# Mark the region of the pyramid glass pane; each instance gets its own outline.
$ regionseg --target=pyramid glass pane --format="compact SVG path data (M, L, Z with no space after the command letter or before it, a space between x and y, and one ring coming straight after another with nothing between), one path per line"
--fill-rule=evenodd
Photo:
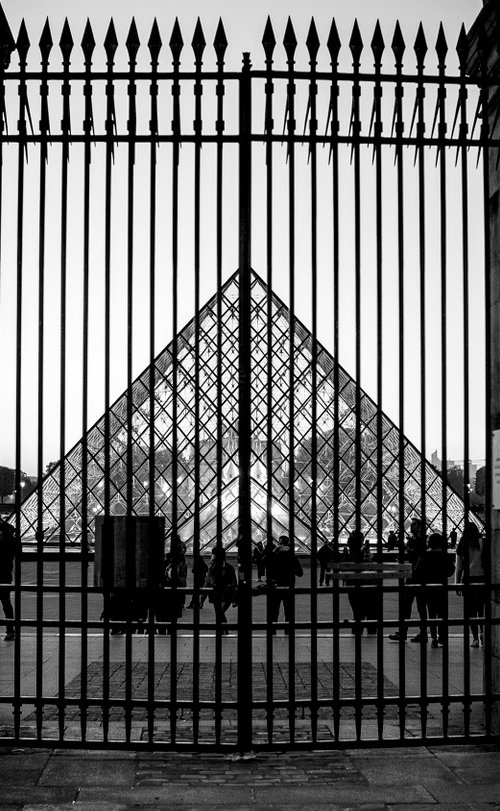
M356 383L343 368L337 368L339 391L335 391L335 359L317 342L316 419L313 425L313 343L311 334L296 318L292 323L288 309L266 286L257 274L252 274L252 518L254 542L266 539L269 525L274 535L289 531L291 511L297 545L307 549L312 534L311 520L315 497L318 539L338 534L341 541L352 528L358 514L362 529L375 541L379 527L384 533L424 512L428 528L441 529L443 514L443 482L439 473L398 430L362 390L358 414ZM70 543L79 543L85 522L92 542L95 516L104 513L104 470L110 469L110 515L148 515L152 498L154 514L164 516L169 532L175 517L176 529L190 548L197 523L202 550L214 544L219 529L227 546L237 537L238 438L238 276L236 272L221 289L221 320L217 316L217 296L201 309L197 321L199 329L199 421L195 420L195 321L191 322L154 362L154 389L150 392L150 368L146 369L131 386L131 423L127 422L127 391L114 404L108 413L110 443L106 449L104 415L87 434L45 478L41 487L44 541L57 538L62 531ZM38 493L33 493L21 507L21 531L25 543L34 540L37 527ZM447 527L462 527L464 503L450 487L444 493ZM290 425L290 328L293 332L293 432ZM268 376L268 304L271 312L271 349L272 377ZM82 463L86 454L88 491L82 494ZM382 504L378 505L378 466L382 466ZM316 489L311 479L313 447L316 451ZM195 472L195 441L198 434L200 466ZM217 414L217 393L220 385L222 394L222 414ZM64 499L60 495L61 466L65 471ZM272 470L267 473L268 443L271 443ZM154 461L154 481L149 481L151 455ZM217 336L220 329L221 357L217 358ZM338 524L334 526L334 503L338 503ZM404 477L404 493L400 493L400 468ZM173 479L173 455L177 459L175 483ZM178 356L174 381L173 351ZM219 477L217 467L218 455L223 461ZM173 406L173 390L177 391L176 410ZM422 477L426 484L422 504ZM405 513L398 523L401 504ZM177 425L174 432L173 418L176 411ZM132 451L128 458L129 433ZM295 438L291 456L291 433ZM86 508L86 522L81 521Z

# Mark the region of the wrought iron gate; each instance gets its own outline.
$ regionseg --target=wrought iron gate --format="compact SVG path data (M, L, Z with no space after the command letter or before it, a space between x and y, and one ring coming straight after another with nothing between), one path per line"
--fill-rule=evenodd
M307 38L308 69L296 65L296 35L289 19L279 53L270 19L263 32L264 65L244 53L242 69L226 68L227 39L220 20L210 54L199 20L192 40L193 70L176 20L166 49L155 20L145 50L133 20L126 41L127 67L116 62L118 44L112 20L100 52L88 22L77 55L67 20L59 40L63 69L52 64L53 36L48 20L39 41L41 68L31 66L31 45L24 22L15 41L2 11L0 22L1 320L6 371L14 386L3 395L2 424L11 426L16 493L9 523L24 546L13 567L14 641L2 642L0 739L4 744L178 748L330 747L492 739L491 710L498 698L490 664L497 624L492 605L490 451L489 180L499 149L493 94L498 83L488 70L485 33L459 34L456 70L442 27L431 55L421 25L405 68L406 44L398 24L388 48L378 23L368 49L356 22L343 50L334 20L323 49L313 20ZM424 537L481 534L486 567L478 585L465 580L459 597L451 575L429 590L409 563L403 540L418 541L417 517ZM193 565L221 547L236 570L237 586L227 597L228 625L217 605L214 580L193 580ZM286 535L299 564L293 586L280 584L273 545ZM177 535L186 549L188 576L164 580L164 559ZM469 620L474 594L484 594L481 649L469 648ZM472 495L473 460L483 458L486 474L483 504ZM447 467L451 447L464 464L460 488ZM23 469L35 459L37 486L25 498ZM437 589L442 598L432 623L422 612ZM416 596L421 614L407 614L408 597ZM458 550L466 572L472 553L466 545ZM353 549L360 532L370 549ZM387 548L388 531L395 530L395 547ZM421 641L405 643L413 628ZM170 50L171 67L159 61Z

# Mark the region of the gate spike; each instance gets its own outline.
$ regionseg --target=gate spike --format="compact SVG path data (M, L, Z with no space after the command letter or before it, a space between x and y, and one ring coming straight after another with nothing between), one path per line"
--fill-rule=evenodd
M316 64L316 59L319 49L320 43L315 23L314 18L312 17L306 41L306 45L308 50L311 62Z
M414 45L414 51L416 55L417 59L417 67L423 70L425 57L427 53L428 48L424 31L423 27L421 22L420 22L417 34Z
M404 53L406 47L400 26L399 21L397 21L396 24L393 39L391 45L392 50L396 59L396 67L400 67L402 65L402 61Z
M445 65L445 59L448 51L448 47L442 23L440 23L438 35L436 43L436 51L439 61L439 67L444 69Z
M81 42L81 46L84 53L86 63L90 63L95 45L95 41L91 25L89 19L87 19L83 37Z
M23 19L21 23L17 40L16 46L19 56L21 65L26 65L27 56L29 49L31 45L28 35L24 19Z
M16 44L5 14L2 6L0 3L0 57L3 63L3 68L6 69L9 67L11 54L16 48Z
M65 20L62 31L60 39L59 44L60 49L63 56L63 62L67 64L69 61L74 44L67 17Z
M262 39L262 45L263 45L267 61L272 61L273 55L274 50L276 45L276 41L271 21L270 16L268 16Z
M213 45L217 56L217 61L219 65L222 65L224 61L224 58L228 43L223 23L220 17L219 20Z
M385 44L382 33L380 25L379 20L377 20L374 32L371 43L371 47L372 51L375 61L375 67L379 67L381 63L382 56L385 49Z
M174 63L179 63L180 58L180 54L182 50L184 44L178 20L178 18L176 18L173 28L169 44L172 54Z
M460 69L465 72L465 70L469 53L469 46L468 39L465 28L463 22L462 24L459 37L457 43L456 49L459 59Z
M191 45L194 52L195 56L196 63L201 63L202 58L204 50L206 46L206 42L200 19L198 16Z
M111 17L106 36L104 42L104 46L107 58L108 65L112 65L114 60L114 55L118 46L118 42L117 38L113 19Z
M136 57L138 50L140 46L140 42L136 25L134 17L132 20L128 34L126 42L126 46L129 56L129 64L136 64Z
M288 60L289 64L293 62L294 56L296 49L297 45L297 41L295 33L292 22L290 17L288 17L283 43Z
M332 21L328 39L327 42L327 47L330 54L332 67L338 66L338 57L341 46L340 38L339 37L334 17Z
M162 42L157 21L155 17L153 23L151 30L150 36L148 42L148 48L150 52L152 62L153 66L158 64L159 54L162 47Z
M363 48L363 43L360 32L358 24L357 19L355 19L351 36L349 43L349 47L351 51L353 58L353 66L359 66L360 62L360 58Z
M39 42L39 47L42 57L42 63L48 63L50 52L53 46L53 41L48 18L46 20Z

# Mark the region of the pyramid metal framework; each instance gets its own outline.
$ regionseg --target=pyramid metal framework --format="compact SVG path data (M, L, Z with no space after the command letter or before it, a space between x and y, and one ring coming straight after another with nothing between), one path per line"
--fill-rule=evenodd
M225 546L234 545L237 534L238 491L238 272L223 285L219 306L217 294L200 310L197 321L192 320L154 361L154 392L151 398L149 366L133 383L130 408L126 391L112 406L109 413L110 445L105 447L105 417L101 417L88 433L44 479L41 488L44 542L56 539L62 531L70 544L82 541L82 510L86 507L88 532L93 536L95 515L104 514L104 476L106 453L110 475L110 515L149 515L152 496L155 514L165 516L167 531L172 527L172 454L176 451L177 531L191 549L197 508L198 512L201 550L213 544L220 526ZM294 509L293 532L297 548L310 548L313 487L311 478L312 416L312 335L289 311L285 304L252 271L251 294L252 406L252 541L266 540L270 508L273 536L289 530L290 509ZM382 414L382 448L377 437L377 405L362 391L356 416L356 383L343 368L338 368L339 389L334 389L334 358L317 342L316 421L317 474L316 507L318 543L334 533L334 502L338 502L338 520L341 540L354 526L358 495L362 529L375 541L377 530L377 458L382 453L382 519L384 532L396 526L400 510L400 430ZM441 476L408 440L404 439L404 524L421 512L422 464L425 468L425 514L428 526L437 529L442 525L443 485ZM21 505L21 532L25 543L35 539L39 493L35 492ZM294 477L290 482L290 455L289 404L291 327L294 335ZM465 504L450 487L446 492L447 526L461 528ZM267 459L267 386L271 387L272 492L268 492ZM195 424L195 322L199 328L199 425ZM222 490L217 493L218 374L223 393L219 443ZM173 351L176 347L177 437L173 448ZM195 504L195 432L199 432L200 462L199 469L200 497ZM268 381L268 294L271 298L272 379ZM87 455L87 492L82 494L82 462ZM60 519L62 464L64 468L64 517ZM127 467L127 437L131 430L132 464ZM154 454L154 482L149 482L150 454ZM150 448L150 417L154 420L154 448ZM338 453L338 481L334 481L334 453ZM127 468L132 470L132 482L127 490ZM223 349L217 358L218 330ZM130 427L127 418L128 408L133 413ZM335 398L339 425L335 426ZM356 475L356 455L358 459L359 482Z

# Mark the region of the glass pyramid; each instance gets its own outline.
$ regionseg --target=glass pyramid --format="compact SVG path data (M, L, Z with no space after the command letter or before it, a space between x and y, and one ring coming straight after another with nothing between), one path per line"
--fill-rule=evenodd
M167 530L171 531L173 494L176 499L176 530L191 549L197 508L201 550L212 546L220 526L225 546L234 545L237 536L238 494L238 272L221 289L220 321L217 294L200 310L199 315L180 332L176 341L177 431L173 432L173 342L154 360L154 392L151 398L149 366L133 383L129 404L126 391L112 406L108 415L110 442L106 450L104 415L44 479L41 488L44 542L57 539L62 531L70 543L81 542L83 509L87 510L87 527L92 542L95 516L104 513L104 477L106 453L110 473L109 514L126 515L128 498L130 515L150 514L150 498L154 498L154 513L165 517ZM310 548L313 488L311 476L312 420L312 335L296 318L291 325L289 309L267 287L257 274L252 273L252 506L253 542L267 539L269 509L273 536L288 532L291 509L296 547ZM334 503L337 498L339 541L355 526L357 494L361 527L375 543L377 536L377 462L379 451L376 404L362 391L357 422L355 381L339 367L339 391L334 390L334 358L317 342L316 423L317 474L316 509L318 544L334 535ZM422 470L425 466L425 514L427 526L438 530L442 524L443 486L441 476L404 437L404 514L399 522L400 434L396 426L382 414L382 528L384 533L421 513ZM21 530L24 542L34 541L37 524L38 492L28 497L21 507ZM290 453L289 406L291 326L294 334L294 473L290 482ZM268 295L271 295L272 375L271 385L272 407L271 434L268 438L267 397ZM465 505L450 487L446 492L447 527L461 527ZM199 425L195 425L195 323L199 329ZM195 433L200 431L199 497L195 504ZM217 388L220 374L223 397L220 421L217 414ZM272 442L271 492L267 476L268 441ZM87 489L82 493L82 461L87 454ZM60 521L62 464L64 468L64 517ZM149 481L151 452L154 459L154 482ZM338 482L335 481L334 453L338 453ZM175 449L177 462L174 481L172 459ZM217 346L219 329L222 352L218 359ZM335 400L337 396L338 430L335 425ZM356 475L356 455L360 461L359 480ZM132 470L132 479L127 488L127 469ZM217 454L223 463L217 476Z

